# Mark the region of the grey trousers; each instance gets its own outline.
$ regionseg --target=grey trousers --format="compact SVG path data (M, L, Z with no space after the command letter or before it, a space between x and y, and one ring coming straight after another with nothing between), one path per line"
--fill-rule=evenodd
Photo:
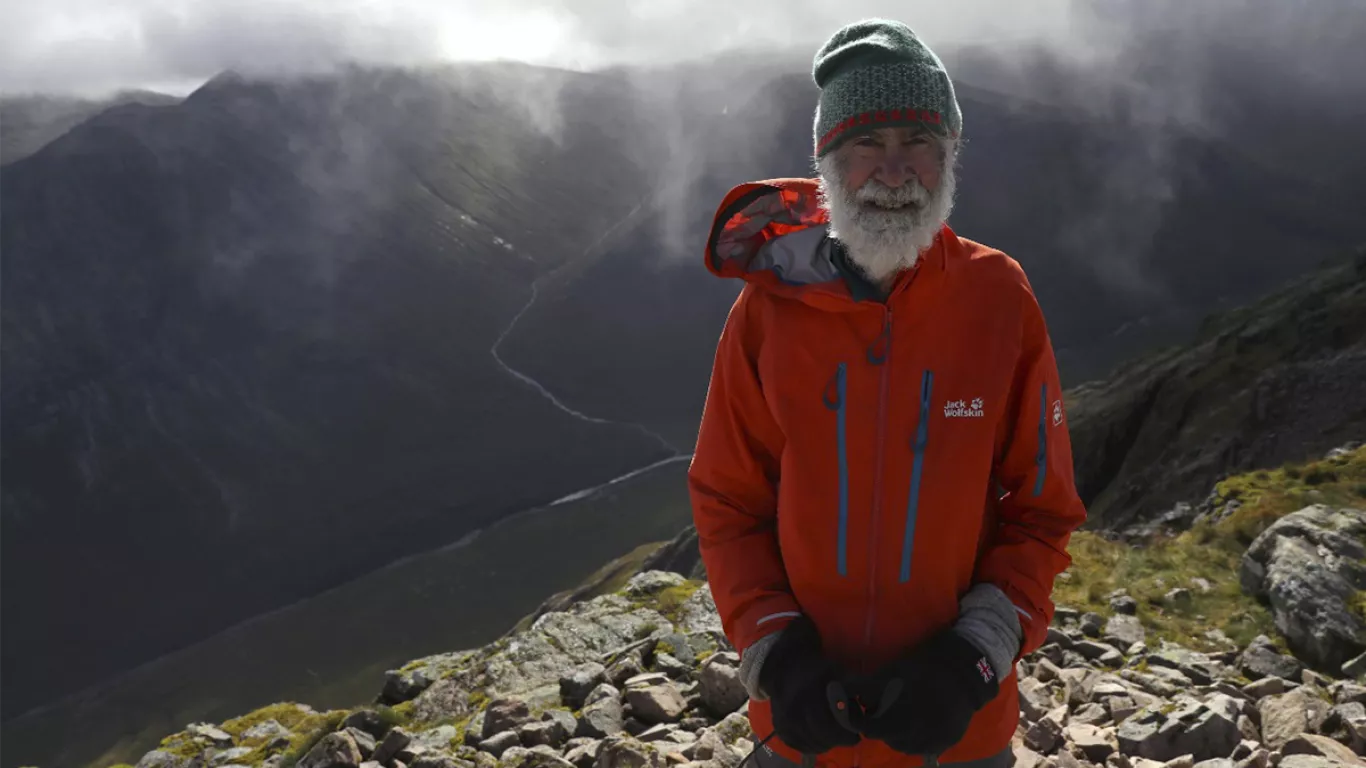
M800 764L791 761L773 751L767 746L758 746L759 742L755 738L754 743L756 747L750 763L758 768L803 768ZM1013 765L1014 757L1012 749L1008 747L1001 752L986 758L964 762L946 763L938 763L942 766L956 768L1009 768Z

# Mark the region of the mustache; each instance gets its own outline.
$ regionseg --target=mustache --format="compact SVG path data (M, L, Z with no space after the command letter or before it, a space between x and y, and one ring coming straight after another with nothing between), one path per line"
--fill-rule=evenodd
M923 207L930 202L931 194L917 179L911 179L901 186L891 187L875 180L870 179L855 192L854 198L857 203L891 209L912 206Z

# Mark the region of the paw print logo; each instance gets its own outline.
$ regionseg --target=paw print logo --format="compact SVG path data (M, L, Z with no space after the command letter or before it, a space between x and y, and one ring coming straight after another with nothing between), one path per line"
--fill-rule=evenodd
M983 398L974 398L971 403L971 409L976 410L981 410L983 407Z

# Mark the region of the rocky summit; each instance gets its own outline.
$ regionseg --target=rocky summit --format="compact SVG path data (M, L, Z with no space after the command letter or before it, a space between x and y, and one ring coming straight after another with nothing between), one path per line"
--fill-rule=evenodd
M622 590L540 615L531 626L479 649L422 658L391 672L373 704L351 711L319 712L297 704L276 705L220 725L194 723L142 758L137 768L663 768L737 768L752 747L746 695L738 677L738 656L725 639L707 584L662 570L637 573ZM1197 768L1327 768L1362 764L1366 749L1366 680L1320 674L1280 651L1272 639L1260 636L1245 647L1207 653L1149 637L1135 617L1119 611L1108 620L1060 606L1046 645L1017 664L1022 714L1013 744L1015 765L1024 768Z

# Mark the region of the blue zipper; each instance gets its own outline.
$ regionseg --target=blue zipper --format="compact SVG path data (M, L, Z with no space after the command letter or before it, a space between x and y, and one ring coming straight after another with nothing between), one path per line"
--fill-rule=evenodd
M836 411L837 423L837 443L839 494L837 554L837 569L840 576L847 576L847 543L849 492L846 422L846 398L847 400L846 363L839 363L835 379L836 397L833 402L827 395L825 399L825 406Z
M1037 475L1033 495L1037 497L1042 494L1045 478L1045 470L1047 459L1047 437L1045 420L1047 407L1047 383L1041 385L1041 395L1038 428L1038 450L1036 458Z
M933 377L933 371L925 370L922 377L922 382L919 421L913 446L913 464L910 489L904 533L900 575L900 583L908 582L910 576L915 529L918 513L918 506L923 470L923 463L928 441L928 428Z

